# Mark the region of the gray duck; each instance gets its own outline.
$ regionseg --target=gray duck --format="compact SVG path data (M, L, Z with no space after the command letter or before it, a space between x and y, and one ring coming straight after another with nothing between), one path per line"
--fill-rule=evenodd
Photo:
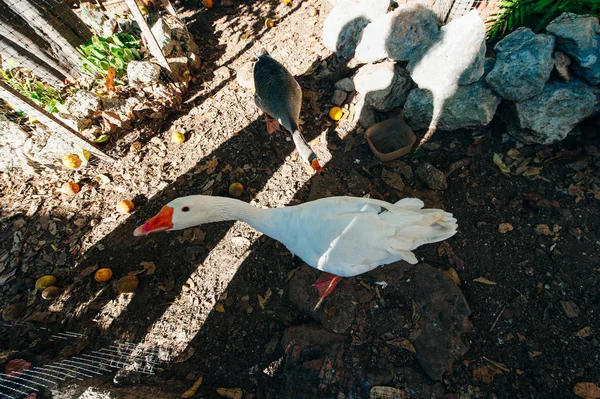
M306 142L299 129L299 118L302 100L302 92L301 87L289 71L280 63L271 57L265 49L261 50L255 57L253 72L255 91L255 103L265 114L267 122L267 132L271 134L279 130L281 125L290 133L301 158L317 172L322 175L323 171L314 152Z

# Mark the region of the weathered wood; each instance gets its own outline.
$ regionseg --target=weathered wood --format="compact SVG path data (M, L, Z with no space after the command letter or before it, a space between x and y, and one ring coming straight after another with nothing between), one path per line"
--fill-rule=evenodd
M65 136L72 141L100 159L109 162L114 162L115 160L100 150L95 144L88 140L73 129L43 109L39 107L16 90L8 85L4 82L0 80L0 97L14 106L18 108L37 120L51 130L57 133Z
M71 67L60 63L51 51L47 42L41 37L36 32L20 15L16 14L1 0L0 1L0 35L4 37L20 47L33 54L49 67L62 76L62 80L66 77L72 77L70 73ZM36 69L31 72L37 73ZM50 73L54 75L57 73Z
M75 33L72 29L61 20L56 17L44 7L49 7L41 0L3 0L14 12L22 16L37 33L48 41L53 52L61 63L72 66L71 73L75 75L80 74L76 67L79 61L79 54L76 48L91 39L91 33L88 29L85 31ZM72 14L73 21L79 18L69 9ZM65 16L64 19L71 18L71 16Z
M35 75L49 83L55 85L63 85L66 77L54 69L34 54L23 48L9 39L1 35L0 36L0 52L3 57L7 57L16 62L21 66L35 73Z
M146 40L148 48L152 56L156 58L159 64L166 69L171 77L177 81L181 81L181 77L173 71L162 51L143 15L137 5L136 0L125 0L125 1L131 12L135 20L138 24L141 30L142 34Z

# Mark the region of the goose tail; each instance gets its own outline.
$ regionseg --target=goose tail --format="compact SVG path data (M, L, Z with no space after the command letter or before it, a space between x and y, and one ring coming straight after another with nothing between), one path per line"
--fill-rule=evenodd
M396 211L390 213L388 222L390 226L394 228L395 234L391 239L389 251L395 253L408 262L412 264L419 263L412 251L422 245L444 241L455 235L458 227L457 221L451 213L438 209L422 209L424 204L421 200L414 198L406 198L397 202L394 207Z

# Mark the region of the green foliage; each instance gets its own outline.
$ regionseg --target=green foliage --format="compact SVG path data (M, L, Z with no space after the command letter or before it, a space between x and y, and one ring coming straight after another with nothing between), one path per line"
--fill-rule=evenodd
M99 75L105 76L110 68L115 68L117 78L122 78L126 72L126 67L129 62L142 58L138 50L140 46L139 41L135 39L132 35L121 33L105 38L94 36L91 41L77 49L82 56L80 59L80 70L85 73L95 77Z
M47 112L52 113L57 112L57 105L61 104L63 100L61 93L51 86L35 77L30 73L16 69L10 69L4 70L0 69L0 78L23 95L40 107L44 107Z
M531 28L534 32L539 32L546 28L549 23L564 12L569 12L582 15L591 14L595 14L600 11L600 0L500 0L500 7L488 20L488 25L487 34L489 39L499 38L523 26Z

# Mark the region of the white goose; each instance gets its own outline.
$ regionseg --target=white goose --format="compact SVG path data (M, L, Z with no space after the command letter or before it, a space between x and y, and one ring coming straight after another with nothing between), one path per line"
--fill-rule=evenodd
M320 300L315 309L319 307L326 296L330 294L342 278L354 276L367 272L379 266L401 260L414 264L418 262L412 251L421 245L446 240L457 232L457 221L451 214L439 209L422 209L425 203L415 198L405 198L394 204L379 200L353 197L333 197L320 199L295 206L271 209L261 209L239 200L225 197L195 195L175 199L163 207L159 213L134 231L134 236L146 235L154 232L183 229L206 223L233 220L239 220L280 242L309 265L325 273L315 283L320 295Z

